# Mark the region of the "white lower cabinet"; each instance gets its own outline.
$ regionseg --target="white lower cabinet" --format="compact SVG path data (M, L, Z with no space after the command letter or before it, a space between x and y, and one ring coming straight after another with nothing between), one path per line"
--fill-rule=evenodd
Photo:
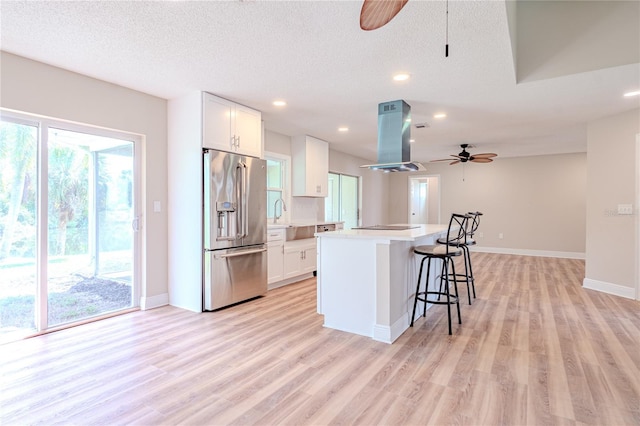
M316 270L317 256L316 239L314 238L292 241L284 243L284 279L294 278L294 277L312 272Z
M284 244L281 242L276 242L267 244L268 268L268 284L271 284L275 282L282 281L284 278Z
M268 284L270 284L284 280L284 230L277 229L275 230L269 230L267 234L268 281Z

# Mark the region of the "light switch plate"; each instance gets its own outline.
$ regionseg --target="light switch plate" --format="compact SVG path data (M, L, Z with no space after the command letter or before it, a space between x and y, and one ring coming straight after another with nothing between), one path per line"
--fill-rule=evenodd
M621 215L632 215L633 213L633 205L631 204L618 204L618 214Z
M157 213L157 212L161 212L161 205L160 201L154 201L153 204L153 211Z

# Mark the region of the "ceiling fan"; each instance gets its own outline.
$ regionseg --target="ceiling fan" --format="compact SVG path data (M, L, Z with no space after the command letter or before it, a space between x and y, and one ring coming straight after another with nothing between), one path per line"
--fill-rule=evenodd
M367 31L377 29L383 26L392 20L400 11L409 0L364 0L360 16L360 28Z
M362 30L368 31L375 30L389 23L400 11L406 4L409 0L364 0L361 10L360 17L360 26ZM449 0L446 0L446 25L445 48L445 57L449 57L448 30Z
M471 162L480 163L487 163L492 162L494 157L497 157L497 154L493 153L489 153L473 154L473 155L466 151L466 148L473 148L473 146L468 144L461 144L462 151L456 155L450 155L456 159L454 160L448 159L432 160L432 162L451 161L450 165L461 163Z

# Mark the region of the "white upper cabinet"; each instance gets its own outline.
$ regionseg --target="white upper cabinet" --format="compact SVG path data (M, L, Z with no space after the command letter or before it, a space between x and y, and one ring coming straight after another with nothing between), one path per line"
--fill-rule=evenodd
M262 158L263 150L261 112L229 101L204 92L203 97L203 147L231 152Z
M320 197L327 197L328 183L328 143L319 139L309 136L297 136L292 139L292 196Z

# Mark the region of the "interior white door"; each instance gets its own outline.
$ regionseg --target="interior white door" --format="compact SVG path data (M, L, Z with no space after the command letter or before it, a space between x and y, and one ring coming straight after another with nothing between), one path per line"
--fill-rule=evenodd
M421 176L419 177L413 177L409 178L408 215L408 223L413 224L436 224L440 223L440 209L439 176Z

